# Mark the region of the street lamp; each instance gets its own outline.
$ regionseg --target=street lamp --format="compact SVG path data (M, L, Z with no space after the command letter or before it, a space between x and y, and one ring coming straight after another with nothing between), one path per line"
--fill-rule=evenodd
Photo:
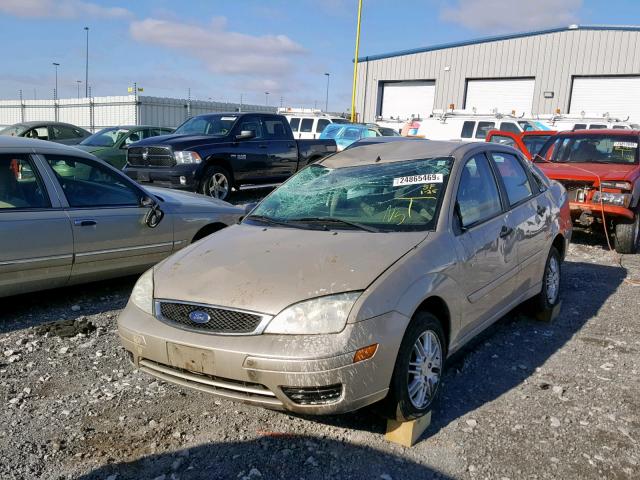
M80 99L80 85L82 82L82 80L76 80L77 86L77 98Z
M85 75L85 97L89 97L88 87L89 89L88 74L88 67L89 63L88 58L89 58L88 54L89 44L89 27L84 26L84 30L86 31L86 54Z
M328 107L329 91L329 87L330 73L324 73L324 74L327 78L326 92L325 111L325 113L328 113Z
M268 106L268 95L271 93L267 91L265 93L265 105Z
M55 101L58 97L58 67L61 64L54 62L51 64L54 66L55 70L55 84L54 95L54 99Z

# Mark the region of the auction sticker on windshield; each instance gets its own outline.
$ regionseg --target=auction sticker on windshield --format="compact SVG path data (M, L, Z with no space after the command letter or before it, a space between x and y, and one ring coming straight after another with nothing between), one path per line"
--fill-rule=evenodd
M414 185L418 184L437 183L443 183L443 174L423 174L419 175L416 175L400 177L393 179L393 186Z
M638 147L638 143L632 142L627 142L617 141L613 143L614 148L615 147L630 148L636 148Z

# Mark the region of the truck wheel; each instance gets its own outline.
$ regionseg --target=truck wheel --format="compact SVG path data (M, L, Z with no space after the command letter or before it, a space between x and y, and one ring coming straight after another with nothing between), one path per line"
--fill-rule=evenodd
M560 301L561 260L560 254L556 248L552 246L549 252L544 271L541 293L531 299L531 306L536 314L544 313L553 309Z
M230 196L231 190L231 175L223 168L216 165L212 165L207 168L203 176L200 189L202 194L218 199L225 200Z
M438 394L446 355L444 334L439 320L432 314L425 312L418 312L408 327L401 344L396 361L388 395L384 402L384 416L400 421L405 421L421 417L428 412Z
M615 226L615 249L618 253L627 254L632 254L637 252L640 241L640 209L636 209L635 213L635 217L633 221L619 221Z

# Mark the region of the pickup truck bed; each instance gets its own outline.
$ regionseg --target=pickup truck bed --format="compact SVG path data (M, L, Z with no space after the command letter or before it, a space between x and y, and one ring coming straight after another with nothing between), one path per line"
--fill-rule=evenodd
M139 183L187 190L206 194L218 198L227 199L233 189L238 189L245 185L267 185L281 182L309 164L315 162L336 151L335 140L294 140L289 124L284 116L258 113L203 114L189 119L171 135L154 137L135 143L128 148L127 161L124 172Z

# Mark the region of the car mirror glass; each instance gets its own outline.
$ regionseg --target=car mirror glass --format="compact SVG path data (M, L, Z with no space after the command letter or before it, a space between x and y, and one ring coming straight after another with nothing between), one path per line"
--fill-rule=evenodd
M164 212L160 208L158 204L154 203L145 215L144 220L145 224L150 228L156 228L164 217Z
M254 138L256 135L255 131L251 130L242 130L239 135L236 135L235 139L240 140L246 140Z

